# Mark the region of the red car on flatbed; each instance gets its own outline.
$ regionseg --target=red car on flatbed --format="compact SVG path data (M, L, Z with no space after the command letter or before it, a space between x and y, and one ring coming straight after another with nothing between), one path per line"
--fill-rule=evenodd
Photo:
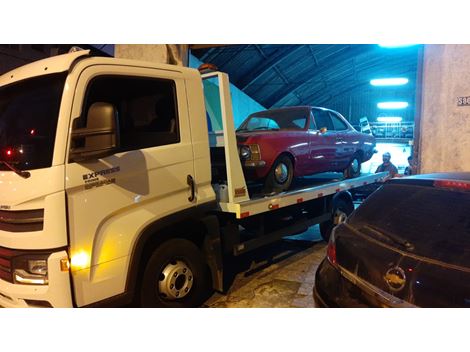
M237 130L237 139L240 155L246 178L250 180L263 180L267 192L278 192L287 190L291 184L293 177L325 172L344 172L345 176L350 178L360 176L361 163L370 159L375 151L375 140L373 136L356 131L342 115L335 111L319 107L302 106L266 110L251 114L240 126Z

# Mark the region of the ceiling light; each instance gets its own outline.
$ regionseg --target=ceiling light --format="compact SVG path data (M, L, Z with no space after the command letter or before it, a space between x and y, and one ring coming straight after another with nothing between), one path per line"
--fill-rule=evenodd
M402 117L394 116L389 116L387 117L377 117L377 121L379 122L392 123L397 123L402 121Z
M396 86L403 85L407 84L409 80L406 78L386 78L382 79L372 79L370 82L371 85L376 86Z
M380 109L403 109L409 106L407 102L381 102L377 104L377 107Z

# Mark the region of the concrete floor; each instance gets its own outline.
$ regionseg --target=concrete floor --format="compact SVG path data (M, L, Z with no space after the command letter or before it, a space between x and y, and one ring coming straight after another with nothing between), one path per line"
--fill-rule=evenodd
M281 241L238 257L234 266L234 280L227 294L215 293L203 306L216 308L224 307L315 307L312 295L316 270L326 254L326 243L321 240L318 225L312 227L303 234L286 238Z

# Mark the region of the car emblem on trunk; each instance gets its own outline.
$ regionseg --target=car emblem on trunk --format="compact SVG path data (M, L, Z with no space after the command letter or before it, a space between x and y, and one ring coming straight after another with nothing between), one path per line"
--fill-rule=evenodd
M405 285L406 281L406 276L404 270L399 267L393 267L387 271L384 277L384 279L386 282L389 288L393 291L399 291L403 289Z

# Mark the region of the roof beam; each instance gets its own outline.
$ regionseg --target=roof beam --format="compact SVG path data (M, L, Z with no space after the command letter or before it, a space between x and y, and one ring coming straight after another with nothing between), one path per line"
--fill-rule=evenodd
M308 45L309 50L311 54L315 64L315 66L318 66L318 61L313 48L312 45Z
M318 99L318 102L320 106L324 104L334 97L338 97L343 95L344 94L349 92L353 92L359 89L361 89L367 86L368 86L369 82L361 82L353 85L340 91L336 92L333 94L330 93L325 99L325 97Z
M217 65L218 69L223 70L224 66L227 64L238 55L244 51L246 49L250 47L250 45L248 44L246 45L241 45L237 46L237 47L233 54L228 57L224 62L220 63Z
M289 57L296 54L305 45L286 45L284 49L280 49L270 56L266 57L259 47L257 47L260 52L266 59L262 64L246 74L236 83L237 87L244 91L254 83L258 78L269 70L273 68Z
M342 64L346 60L352 57L360 55L374 49L371 45L350 45L341 53L332 58L320 63L312 71L310 77L306 81L292 83L287 85L276 94L270 98L265 102L265 106L272 107L279 103L288 95L292 92L299 89L308 84L312 81L318 78L318 75L321 75L325 69L329 70L334 68L334 66Z

